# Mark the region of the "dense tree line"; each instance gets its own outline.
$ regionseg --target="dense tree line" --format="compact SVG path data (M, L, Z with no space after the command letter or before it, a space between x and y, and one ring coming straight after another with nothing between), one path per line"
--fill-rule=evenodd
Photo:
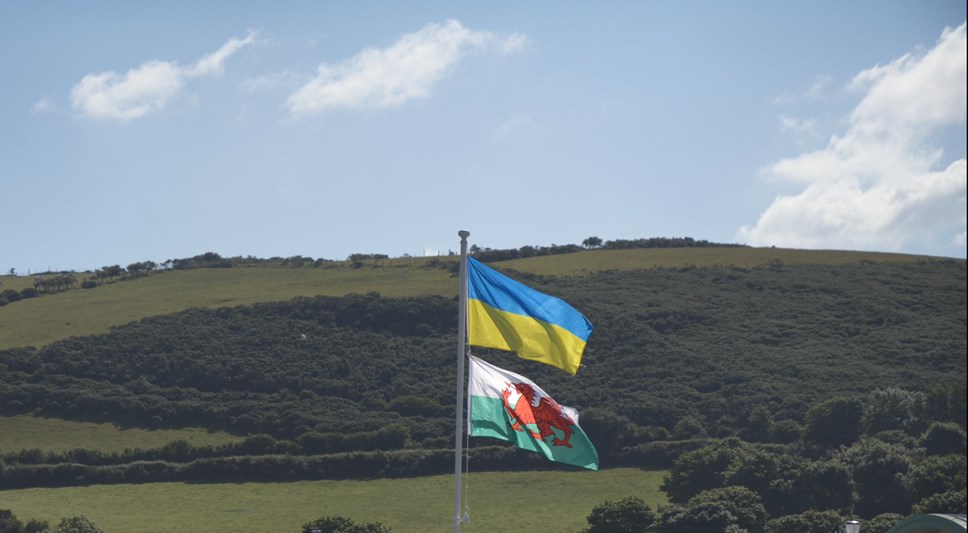
M745 245L717 243L704 240L697 240L690 237L676 238L668 238L660 237L637 239L621 239L604 241L597 237L588 237L581 245L571 244L562 245L538 246L527 245L514 249L494 249L473 245L470 250L471 254L476 258L485 262L493 262L532 257L573 253L593 248L618 250L619 249L703 247L741 247Z
M280 453L204 457L185 461L144 460L113 464L87 464L75 462L24 464L0 464L0 488L7 489L42 486L47 487L95 484L109 484L175 481L229 482L246 481L278 481L312 479L368 479L410 477L453 473L453 449L402 449L392 450L358 451L320 455L299 455ZM471 447L468 453L476 471L491 471L512 469L544 470L557 468L535 454L507 446L478 446Z

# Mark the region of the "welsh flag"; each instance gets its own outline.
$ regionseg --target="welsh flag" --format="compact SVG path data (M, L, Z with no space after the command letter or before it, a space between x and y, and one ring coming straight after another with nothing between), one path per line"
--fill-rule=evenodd
M598 456L596 450L578 424L578 413L574 408L560 405L528 378L492 365L474 356L470 356L468 395L468 432L470 436L490 437L510 442L518 447L540 453L550 460L598 471Z

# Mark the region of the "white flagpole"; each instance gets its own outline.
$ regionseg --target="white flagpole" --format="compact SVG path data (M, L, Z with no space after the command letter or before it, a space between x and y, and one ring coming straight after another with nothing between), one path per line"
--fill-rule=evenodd
M461 239L460 267L459 272L459 310L456 397L455 408L456 412L455 429L455 480L454 533L459 533L462 521L461 510L461 484L463 444L463 408L464 382L466 351L467 289L467 239L471 233L462 229L458 234Z

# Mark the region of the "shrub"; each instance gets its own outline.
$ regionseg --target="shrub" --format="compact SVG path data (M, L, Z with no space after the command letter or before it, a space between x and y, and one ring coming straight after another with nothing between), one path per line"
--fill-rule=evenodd
M966 514L966 501L967 497L965 488L957 491L954 490L936 494L922 500L915 504L912 508L912 512L916 514L943 513L949 513Z
M326 516L304 524L302 531L304 533L389 533L392 531L379 522L369 522L357 524L351 519L340 516Z
M803 432L803 427L793 419L785 419L774 422L770 427L769 432L769 437L771 442L782 444L787 444L796 442L800 439Z
M767 521L765 531L767 533L829 533L837 526L844 523L845 519L835 511L829 510L823 511L809 510L799 514L789 515Z
M591 513L587 518L589 526L584 533L644 533L656 521L656 514L644 501L636 497L627 497L617 502L607 501L593 508Z
M0 533L22 533L23 529L23 524L10 510L0 509Z
M931 424L928 428L922 435L920 439L921 444L929 455L966 454L966 431L955 423L949 422L936 422Z
M51 533L104 533L95 523L83 516L78 515L63 518L51 531Z
M863 414L863 404L859 398L834 398L812 405L806 413L806 430L803 438L824 446L833 447L851 444L857 440L860 434L861 422Z
M39 296L39 291L35 288L31 287L27 287L22 290L20 294L24 298L34 298Z
M23 297L21 293L12 289L6 289L0 293L0 298L4 299L11 303L14 302L20 301Z
M744 531L736 525L736 517L729 512L726 505L719 502L704 502L696 505L688 506L675 505L662 509L653 529L655 533L710 532L737 532Z
M686 508L698 508L706 504L718 504L735 518L733 524L740 528L752 531L762 531L768 517L768 513L759 495L745 487L737 486L724 487L726 488L708 490L701 493L689 500Z

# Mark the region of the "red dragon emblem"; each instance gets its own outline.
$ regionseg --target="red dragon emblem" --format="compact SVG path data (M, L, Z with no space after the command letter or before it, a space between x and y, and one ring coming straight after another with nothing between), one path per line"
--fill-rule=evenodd
M527 431L533 437L543 441L550 436L554 436L553 446L561 446L572 447L569 441L573 432L571 426L577 424L562 409L560 405L548 396L539 396L530 385L523 383L513 383L505 382L506 387L502 392L504 405L512 421L512 429L523 432ZM556 428L564 433L564 438L560 439L552 428ZM538 432L531 430L527 425L533 425L538 428Z

